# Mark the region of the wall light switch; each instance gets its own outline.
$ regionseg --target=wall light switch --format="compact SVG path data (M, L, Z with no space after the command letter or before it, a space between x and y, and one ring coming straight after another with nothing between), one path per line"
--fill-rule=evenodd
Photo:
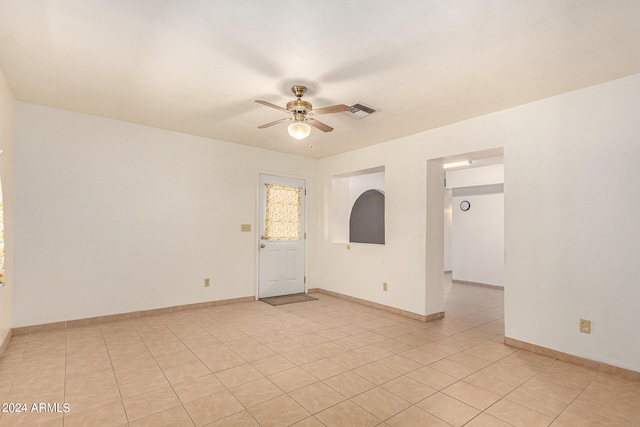
M388 284L387 282L383 282L383 291L388 291Z
M205 278L204 281L204 287L210 287L210 278Z
M241 224L241 232L251 232L251 224Z

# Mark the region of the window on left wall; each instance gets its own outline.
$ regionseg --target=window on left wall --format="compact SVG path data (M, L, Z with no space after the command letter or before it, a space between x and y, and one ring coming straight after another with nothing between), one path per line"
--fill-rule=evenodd
M6 286L5 279L5 260L4 237L4 228L3 211L2 188L2 184L0 180L0 286Z

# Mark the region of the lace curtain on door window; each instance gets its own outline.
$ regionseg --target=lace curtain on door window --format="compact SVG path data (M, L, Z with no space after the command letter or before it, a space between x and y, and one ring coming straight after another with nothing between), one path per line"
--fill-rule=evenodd
M297 187L293 187L270 184L266 184L266 200L265 233L264 238L267 240L300 240L300 235L301 189Z

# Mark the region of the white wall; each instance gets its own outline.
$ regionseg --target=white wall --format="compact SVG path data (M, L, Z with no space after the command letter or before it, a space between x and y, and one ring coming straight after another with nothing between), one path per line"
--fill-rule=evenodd
M446 184L447 188L455 188L479 186L487 185L500 184L504 183L504 164L496 164L487 166L473 167L466 169L447 171L446 174Z
M474 191L474 187L467 187L453 190L452 207L452 279L504 287L504 194L501 186L489 186L488 192ZM464 200L469 201L471 208L467 211L462 211L459 204Z
M635 327L640 297L640 222L637 215L640 210L640 120L640 74L632 76L521 107L510 113L501 127L509 142L505 152L505 272L506 336L640 372L640 328ZM579 318L592 320L592 334L579 333Z
M442 217L442 209L432 213L427 208L426 160L497 147L504 147L505 179L505 301L506 335L512 338L626 368L640 371L640 329L626 326L635 324L640 287L636 286L640 271L640 222L636 220L640 202L640 169L636 164L640 156L640 122L636 119L640 107L640 74L632 76L382 144L320 160L318 172L323 199L330 202L331 176L353 170L385 165L387 244L382 247L362 246L346 252L344 246L332 243L326 230L332 206L324 207L319 218L318 266L316 286L419 313L434 312L437 308L428 308L434 284L427 280L425 261L427 243L442 236L425 231L434 214ZM588 335L578 333L579 318L592 319L593 332ZM381 281L389 281L389 292L381 292Z
M315 224L314 178L317 164L314 160L24 103L17 103L15 170L16 245L13 326L22 326L208 301L256 295L257 261L257 196L259 171L306 178L309 189L307 200L308 223ZM251 233L240 233L240 223L254 224ZM203 288L204 277L211 277L211 288ZM314 259L313 246L311 242L307 259ZM310 262L306 276L313 277L313 266Z
M5 278L6 286L0 288L0 345L4 340L11 329L12 303L12 294L14 286L13 267L13 240L14 230L13 223L14 219L13 212L13 144L15 105L15 100L12 92L5 79L2 69L0 67L0 149L4 151L0 156L0 177L2 182L3 202L3 211L5 239Z
M452 279L499 286L504 286L504 164L488 165L446 172L446 186L453 189L452 208L452 238L451 247ZM460 210L460 203L464 200L471 202L471 207L467 212Z
M453 218L452 195L452 189L445 189L444 192L444 272L452 272L453 265L452 254L452 222Z

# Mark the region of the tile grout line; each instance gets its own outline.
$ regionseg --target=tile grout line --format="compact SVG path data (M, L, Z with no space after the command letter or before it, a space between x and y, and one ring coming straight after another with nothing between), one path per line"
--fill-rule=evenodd
M102 337L105 347L111 368L112 373L114 377L120 398L120 402L127 421L127 425L130 425L129 417L126 410L124 406L124 402L123 400L119 382L113 364L111 354L102 326L99 326L100 333Z
M147 348L154 359L157 365L162 372L164 376L172 390L175 394L179 401L181 406L195 427L197 424L185 406L185 402L182 401L175 390L174 386L169 380L166 376L165 372L158 364L155 356L149 349L146 343L143 338L141 338ZM185 344L182 340L164 321L160 323L167 328L179 342L183 344L198 360L201 363L206 367L210 374L215 375L211 370L189 346ZM207 331L207 333L213 337L214 336Z
M22 350L20 353L20 360L17 362L15 370L14 370L12 382L6 397L7 397L8 402L11 395L11 394L14 390L14 388L20 367L21 363L22 364L27 347L30 337L31 336L27 336L26 341ZM2 418L2 414L0 414L0 421ZM3 354L3 355L6 354L6 349ZM7 348L8 350L8 345Z
M464 379L488 367L498 363L500 361L519 351L520 350L515 350L515 351L502 357L483 368L475 370L474 372L467 375L458 379L453 383L446 386L441 389L436 390L436 392L430 396L432 396L438 393L442 393L451 398L461 403L473 408L473 406L454 397L450 396L442 391L451 386L460 382L464 382ZM433 362L423 366L415 369L404 374L401 374L401 376L405 375L408 373L414 372L423 368L430 366L439 361L447 359L452 356L463 353L464 352L479 345L489 342L493 342L494 338L490 338L464 349L446 356L444 356L437 360ZM454 337L490 323L492 323L496 320L485 322L481 324L468 329L463 330L454 334L446 336L447 338ZM465 425L469 422L474 418L484 413L492 406L506 397L507 395L503 396L487 408L483 410L479 410L480 412L475 416L471 419L466 422ZM436 367L432 367L431 369L434 369L446 375L448 375L447 373L442 371ZM448 424L446 421L427 411L426 412ZM418 404L412 404L410 402L406 402L413 406L417 407L419 410L424 410L416 405ZM384 422L398 414L394 414L394 415L382 421ZM419 402L429 398L429 396ZM399 398L403 400L401 397L396 395ZM382 384L385 384L391 380L390 380ZM409 334L407 334L400 336L405 336ZM459 319L465 319L463 317ZM377 386L383 386L381 384ZM478 409L477 407L473 409ZM475 369L470 367L468 368ZM365 393L366 392L361 393L361 394ZM484 310L487 311L489 310ZM416 348L418 347L413 347ZM395 353L398 354L400 353ZM462 365L465 366L467 365ZM487 391L489 390L484 390Z
M216 372L213 372L187 344L185 344L183 340L169 327L165 323L165 327L170 330L175 337L199 360L208 370L210 374L214 376L221 384L234 398L242 407L244 411L245 411L257 422L258 422L248 410L248 408L238 400L228 387L223 383L222 383L216 375ZM250 361L243 357L237 353L230 347L225 343L219 340L205 328L201 328L204 330L211 336L215 339L228 350L232 352L242 359L247 365L252 366ZM288 395L288 393L283 390L278 386L271 381L267 376L261 373L265 379L269 380L272 384L278 388L283 394ZM188 411L184 408L184 404L180 398L178 397L180 401L182 406L185 410L194 424L195 426L196 424L192 418ZM173 385L168 379L165 374L165 377L174 391L175 392ZM227 369L231 369L234 367L230 367L217 372L223 371ZM238 330L239 332L243 333L241 329L233 328ZM238 413L242 411L237 412L228 416L230 416ZM200 399L207 396L201 396ZM160 368L163 372L164 375L164 371ZM155 358L152 353L153 358ZM240 366L242 365L237 365ZM199 378L201 377L196 377ZM271 400L273 399L268 399Z
M588 385L583 388L565 407L559 414L555 416L550 424L551 425L573 404L583 393L594 381L597 377L601 375L600 371L590 380ZM560 359L556 359L557 362Z
M64 376L63 399L63 404L66 403L67 391L67 361L68 355L67 357L68 349L68 332L65 328L65 341L64 364ZM63 427L64 427L66 415L63 411L62 422Z
M553 419L548 425L552 425L562 414L582 393L586 388L585 387L574 397L570 403L566 403L562 401L558 401L565 405L564 409L554 417L548 415L528 406L519 404L518 402L513 402L525 407L528 409L533 411L544 416L547 416ZM549 367L545 367L544 369L538 372L530 378L525 382L516 388L517 390L546 371ZM486 409L490 408L499 402L507 398L508 394L495 402ZM554 361L550 366L551 366L560 360L555 358ZM522 349L517 349L513 354L523 351ZM495 417L507 423L509 422L498 417ZM589 383L593 382L593 379ZM549 357L548 355L544 357ZM558 399L553 399L556 400Z

